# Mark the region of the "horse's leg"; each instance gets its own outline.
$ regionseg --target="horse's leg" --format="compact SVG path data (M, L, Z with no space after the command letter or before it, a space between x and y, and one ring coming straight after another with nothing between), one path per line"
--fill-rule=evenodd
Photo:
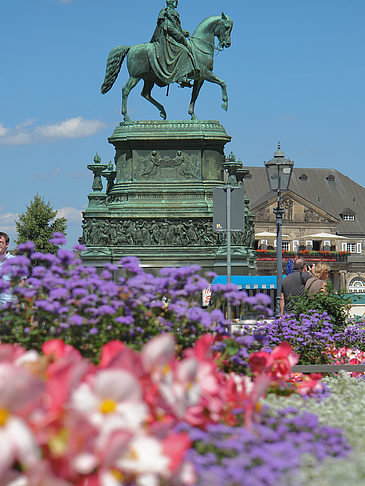
M221 105L223 109L227 111L228 107L228 96L226 87L226 83L221 79L215 75L212 71L206 71L204 74L205 80L209 81L210 82L215 83L221 86L222 96L222 101L223 101L222 105Z
M195 107L195 103L198 96L201 88L204 82L204 80L195 80L193 86L192 94L188 112L191 117L192 120L197 120L197 118L194 111Z
M127 102L128 96L131 90L136 86L140 79L140 78L130 76L130 77L125 85L123 86L122 91L122 109L121 111L126 122L131 121L130 117L127 113Z
M159 109L160 113L160 115L165 121L166 117L166 113L164 107L156 100L151 96L151 91L155 83L151 80L145 80L143 89L141 93L142 96L144 97L155 106Z

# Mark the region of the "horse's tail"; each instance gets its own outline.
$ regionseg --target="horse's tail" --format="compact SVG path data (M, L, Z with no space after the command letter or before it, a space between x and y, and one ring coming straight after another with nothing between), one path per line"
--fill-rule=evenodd
M101 93L104 94L110 90L114 83L120 71L122 63L129 50L131 46L118 46L111 50L108 57L107 61L105 78L103 83L101 87Z

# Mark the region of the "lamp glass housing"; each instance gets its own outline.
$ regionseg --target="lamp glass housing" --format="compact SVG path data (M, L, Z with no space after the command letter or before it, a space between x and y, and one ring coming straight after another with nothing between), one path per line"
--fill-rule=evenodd
M272 191L282 191L288 189L293 168L293 163L289 160L285 159L279 162L275 160L267 162L265 162L265 166L269 185Z

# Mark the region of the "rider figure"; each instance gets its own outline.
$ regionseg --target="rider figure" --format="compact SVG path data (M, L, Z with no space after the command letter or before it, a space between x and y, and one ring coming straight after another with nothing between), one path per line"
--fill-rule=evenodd
M194 75L197 71L196 64L190 43L187 39L191 34L187 31L183 30L181 26L180 17L176 9L178 5L178 0L166 0L166 6L159 13L157 20L157 25L151 40L150 42L158 42L163 49L163 52L166 58L176 49L185 51L188 55L192 64L193 68L189 74ZM181 86L191 86L189 82L188 73L185 73L181 78L177 80Z

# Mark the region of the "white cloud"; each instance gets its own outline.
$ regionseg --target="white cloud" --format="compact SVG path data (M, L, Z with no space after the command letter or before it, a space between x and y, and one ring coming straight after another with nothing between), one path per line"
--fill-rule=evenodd
M76 208L70 207L63 207L59 209L58 208L57 218L64 217L68 220L68 223L81 223L82 215L82 214L81 210Z
M106 126L106 124L99 120L86 120L81 117L76 117L54 124L41 126L36 128L34 132L42 138L79 138L89 136L95 134Z
M61 173L62 169L61 168L57 168L49 172L46 172L37 174L33 174L30 179L37 180L52 179L56 177Z
M0 207L0 231L7 233L9 235L10 239L15 239L16 237L16 228L15 221L19 219L19 214L17 213L5 212L5 207L3 206L4 207Z
M7 145L23 145L41 141L53 141L63 139L68 139L81 138L93 135L106 127L106 123L100 120L87 120L79 116L52 124L41 125L35 126L36 119L28 119L18 125L13 129L7 127L0 123L0 144Z
M5 127L1 122L0 124L0 137L3 136L5 136L7 134L9 129Z

